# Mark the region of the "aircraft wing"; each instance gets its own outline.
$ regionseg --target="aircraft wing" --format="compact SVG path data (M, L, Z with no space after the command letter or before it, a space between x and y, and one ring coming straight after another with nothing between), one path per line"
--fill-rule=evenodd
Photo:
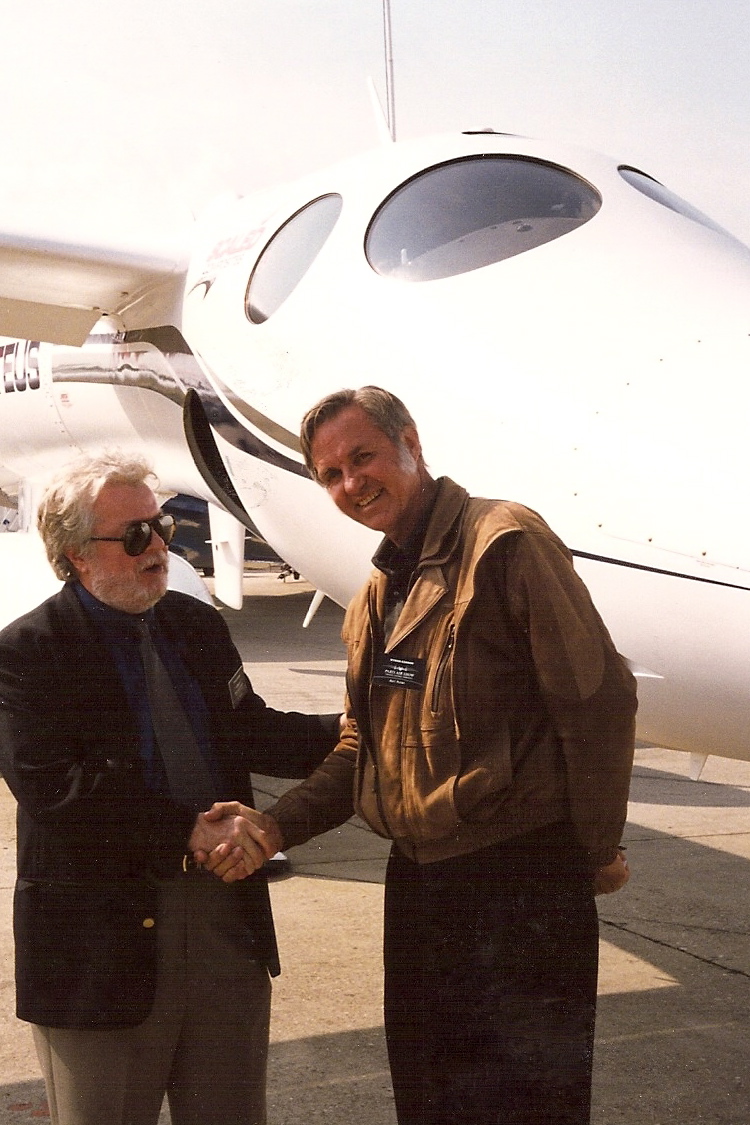
M42 340L76 346L82 345L97 321L105 314L117 315L124 328L173 322L184 282L188 256L178 247L135 250L122 247L85 245L26 234L0 231L0 335Z

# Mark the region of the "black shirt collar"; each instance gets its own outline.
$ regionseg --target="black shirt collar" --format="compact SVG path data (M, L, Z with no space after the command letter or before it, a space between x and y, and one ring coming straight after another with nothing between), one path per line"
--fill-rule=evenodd
M427 531L439 490L435 490L435 494L431 502L425 509L406 543L400 547L386 537L381 543L372 559L373 565L391 579L404 574L410 577L419 563Z

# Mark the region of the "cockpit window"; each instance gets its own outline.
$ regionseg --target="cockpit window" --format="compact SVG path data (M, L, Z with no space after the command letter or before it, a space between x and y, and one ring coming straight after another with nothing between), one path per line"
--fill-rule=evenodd
M707 216L692 205L685 201L652 177L630 166L620 166L618 170L624 180L643 194L670 209L710 229L726 234L725 230Z
M331 233L342 209L342 197L336 193L317 198L301 209L280 228L264 248L252 272L247 290L245 304L246 314L253 323L260 324L279 308L296 287L307 272Z
M382 205L372 220L366 236L365 249L371 268L382 275L418 282L450 277L501 261L565 235L593 217L601 206L601 197L588 183L558 166L524 158L492 155L471 157L433 167L400 186Z

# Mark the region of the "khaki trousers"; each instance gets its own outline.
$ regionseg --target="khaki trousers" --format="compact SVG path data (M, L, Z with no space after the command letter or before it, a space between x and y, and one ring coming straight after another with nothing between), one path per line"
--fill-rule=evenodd
M157 1125L164 1094L168 1096L172 1125L266 1125L265 1089L270 1013L270 981L266 968L249 959L231 939L230 899L223 884L204 874L162 884L159 902L159 964L154 1005L149 1017L139 1026L126 1029L78 1029L33 1027L35 1042L46 1085L52 1125Z

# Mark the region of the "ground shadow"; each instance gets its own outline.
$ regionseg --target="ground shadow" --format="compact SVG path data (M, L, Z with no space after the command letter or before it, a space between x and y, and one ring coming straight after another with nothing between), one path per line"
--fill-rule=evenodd
M268 1099L268 1118L275 1125L349 1125L360 1120L368 1125L395 1125L395 1114L383 1030L376 1027L366 1029L272 1043L269 1058Z
M631 802L656 805L675 805L685 807L725 808L750 807L750 790L720 782L695 781L686 777L636 764L631 778L630 795Z
M750 900L745 892L750 876L747 858L629 822L627 828L628 854L635 875L619 894L598 898L602 937L630 957L641 959L656 969L655 979L664 986L648 991L625 991L600 997L597 1033L597 1068L594 1125L665 1125L672 1122L741 1125L750 1120L750 1090L746 1060L750 1054ZM730 807L739 794L727 786Z

